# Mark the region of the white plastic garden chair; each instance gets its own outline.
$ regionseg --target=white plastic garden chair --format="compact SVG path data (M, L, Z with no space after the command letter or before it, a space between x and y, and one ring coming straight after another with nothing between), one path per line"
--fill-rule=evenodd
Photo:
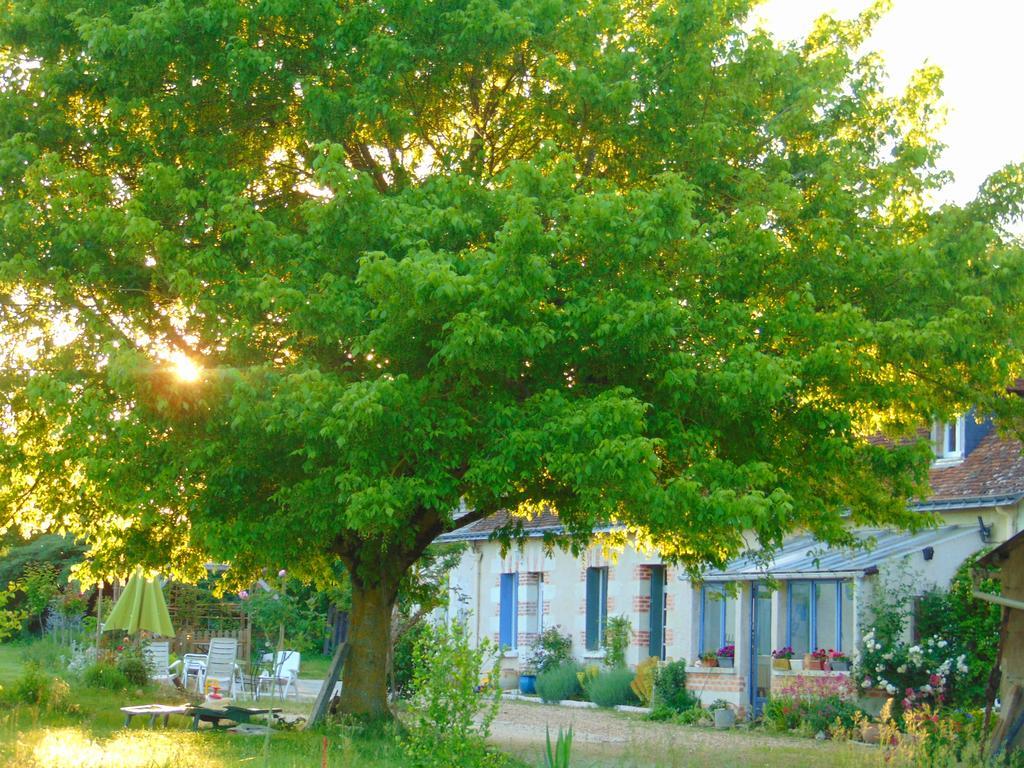
M301 657L299 652L287 650L275 654L267 653L262 658L264 663L272 663L272 670L262 672L258 681L257 694L261 693L265 686L269 686L272 690L276 685L282 699L286 698L290 689L296 698L298 698L297 685Z
M204 693L209 683L216 682L229 698L233 698L244 690L240 670L237 664L237 653L238 641L234 638L211 638L204 665L199 676L199 690Z
M181 660L176 661L173 665L169 662L170 650L170 643L166 641L160 642L149 642L143 646L143 653L149 672L150 679L159 682L171 682L174 678L176 668L180 666Z

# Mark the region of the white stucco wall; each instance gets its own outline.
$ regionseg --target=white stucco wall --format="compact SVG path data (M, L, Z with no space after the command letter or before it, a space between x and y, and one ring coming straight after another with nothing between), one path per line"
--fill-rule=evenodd
M608 616L626 615L630 620L635 634L626 658L631 667L648 656L649 615L644 598L650 595L650 582L642 566L662 564L659 555L629 547L613 556L595 545L578 557L557 548L547 552L540 538L526 539L503 556L498 542L472 541L452 575L450 615L467 615L476 643L487 637L494 646L498 644L500 615L500 577L502 573L542 573L542 628L556 625L571 637L574 657L584 663L599 661L603 654L585 651L586 592L585 572L588 567L608 567ZM741 583L737 606L736 663L734 671L691 670L690 685L706 703L720 697L741 705L749 699L751 595L749 583ZM667 616L665 628L666 659L695 663L699 645L699 590L690 582L679 578L680 569L668 565L665 589ZM934 558L926 561L919 551L889 562L887 567L911 576L922 592L934 586L946 586L965 557L988 545L973 533L935 547ZM772 595L771 647L786 645L786 582L780 582L781 588ZM985 522L993 524L994 544L1012 534L1021 510L982 512ZM525 617L520 613L519 649L505 653L501 662L509 681L525 659L532 639L523 632ZM879 575L856 578L854 616L857 623L861 606L879 582ZM977 527L977 510L962 510L943 514L943 523ZM855 642L859 642L861 628L855 624Z

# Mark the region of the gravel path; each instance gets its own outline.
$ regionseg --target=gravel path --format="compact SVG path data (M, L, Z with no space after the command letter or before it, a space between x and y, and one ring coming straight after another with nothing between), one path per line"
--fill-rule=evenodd
M605 710L567 708L540 704L504 701L491 730L491 741L501 749L535 762L539 757L545 741L545 728L551 728L553 739L559 728L573 727L574 744L573 755L583 760L582 765L649 766L741 766L745 768L756 766L858 766L873 764L877 759L872 750L858 746L772 735L759 731L748 732L743 727L726 732L708 728L649 722L636 715Z

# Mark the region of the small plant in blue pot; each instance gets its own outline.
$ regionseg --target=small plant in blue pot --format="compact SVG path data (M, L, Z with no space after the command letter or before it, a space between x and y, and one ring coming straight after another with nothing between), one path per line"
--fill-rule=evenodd
M528 664L521 667L519 681L519 688L521 693L525 695L536 695L536 681L537 671L533 666Z

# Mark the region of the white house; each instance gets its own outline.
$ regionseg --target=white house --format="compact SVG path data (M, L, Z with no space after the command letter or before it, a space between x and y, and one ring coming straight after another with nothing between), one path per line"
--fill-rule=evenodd
M465 541L469 545L452 576L452 611L468 615L476 642L487 637L503 649L503 668L517 669L539 631L555 624L572 637L574 654L582 663L602 658L601 630L610 614L629 617L634 633L627 660L633 665L650 656L690 663L689 686L705 702L721 698L757 710L773 686L784 685L790 673L771 669L771 649L789 645L799 654L821 647L852 651L859 639L858 606L888 569L914 573L922 592L934 585L946 585L965 558L985 546L1002 542L1024 528L1024 463L1019 442L999 438L987 420L979 425L970 416L951 424L936 424L931 435L937 458L931 472L932 496L912 503L914 509L937 516L939 526L915 534L882 530L861 530L856 535L876 540L871 550L830 551L809 537L798 535L787 541L768 567L749 557L740 558L721 571L707 573L702 584L691 583L680 569L663 563L658 553L630 547L610 558L595 544L579 558L543 541L562 532L557 517L548 513L524 523L525 538L505 555L490 535L508 519L500 514L442 536L441 541ZM697 666L700 654L735 644L735 666L730 669Z

